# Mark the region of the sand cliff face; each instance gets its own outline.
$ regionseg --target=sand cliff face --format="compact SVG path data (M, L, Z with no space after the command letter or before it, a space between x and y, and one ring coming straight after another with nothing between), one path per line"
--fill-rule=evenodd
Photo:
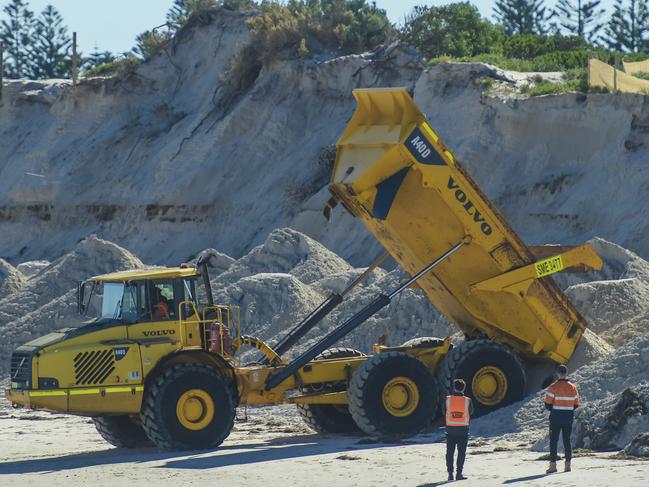
M415 100L525 241L573 243L599 235L649 257L649 240L643 238L649 220L640 203L649 189L649 173L646 166L649 111L642 95L566 95L532 98L490 96L479 81L490 76L513 86L517 76L482 65L444 64L426 69L413 51L397 44L364 55L337 57L333 55L309 61L279 60L268 66L231 71L251 37L243 14L225 13L210 25L186 29L166 50L125 78L85 80L74 90L64 81L8 83L0 111L0 255L14 264L34 258L56 258L91 233L125 246L149 263L174 264L211 245L236 258L262 242L272 229L288 225L310 235L356 265L366 264L379 249L362 225L340 211L332 225L326 226L319 213L326 199L333 145L355 108L350 92L356 87L405 86L414 91Z

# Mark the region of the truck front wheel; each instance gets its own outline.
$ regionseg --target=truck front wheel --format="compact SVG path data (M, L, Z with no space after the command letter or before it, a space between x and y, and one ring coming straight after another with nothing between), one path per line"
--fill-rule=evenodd
M190 450L215 448L227 438L233 426L235 415L235 408L231 388L223 374L211 367L196 363L181 363L168 368L153 381L146 391L141 414L143 428L149 438L160 448L166 450Z
M92 420L99 434L109 443L119 448L134 448L152 446L152 443L147 436L137 418L133 418L127 415L121 415L117 416L109 416L93 417Z

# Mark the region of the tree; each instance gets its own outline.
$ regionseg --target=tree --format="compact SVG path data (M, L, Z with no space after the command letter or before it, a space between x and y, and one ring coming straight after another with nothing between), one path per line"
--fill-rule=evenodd
M112 62L115 60L115 56L111 52L107 51L100 51L96 44L92 52L88 57L84 59L83 66L84 70L88 71L101 66Z
M71 75L71 54L72 40L60 14L52 5L47 5L36 21L34 32L35 40L32 51L31 75L34 79L53 78L63 78Z
M173 30L177 30L186 24L190 14L187 4L189 0L175 0L172 6L166 15L167 22Z
M361 50L369 47L373 47L384 42L392 27L387 17L386 11L377 7L376 3L363 0L310 0L306 2L292 2L296 3L306 3L308 15L318 23L324 32L333 32L338 44L338 48L349 50Z
M302 53L309 52L314 53L326 50L338 49L348 52L355 52L373 48L389 39L394 31L384 10L378 8L375 3L364 0L290 0L284 4L276 0L262 2L260 6L260 15L251 18L248 22L255 36L255 49L262 64L276 58L281 52L291 48Z
M599 34L604 24L600 21L605 12L604 8L600 8L601 0L559 0L555 10L555 14L559 19L559 24L567 33L582 37L589 41L593 41Z
M649 31L649 9L646 0L616 0L613 13L605 30L607 38L606 40L610 48L622 51L636 52L647 47L647 34Z
M151 31L146 31L140 34L136 38L136 45L132 50L136 55L145 60L151 59L153 57L163 48L172 37L172 33L167 30L155 29Z
M416 6L406 18L404 25L400 31L401 39L413 46L428 58L438 57L444 55L459 57L473 56L491 51L501 34L499 29L490 22L481 17L477 7L468 2L460 2L437 7Z
M194 15L200 18L204 21L210 19L219 8L223 8L229 10L243 10L255 8L257 6L254 0L174 0L173 4L166 16L167 22L172 30L176 31L185 25L191 16Z
M545 34L549 32L550 27L548 23L555 14L552 12L547 12L544 4L544 0L496 0L494 10L494 15L501 24L507 34Z
M11 2L3 8L4 13L8 16L8 20L3 20L0 24L0 40L4 45L6 56L5 71L7 78L17 78L26 77L30 74L29 59L29 55L32 44L32 34L34 27L34 16L33 12L29 10L28 3L24 0L11 0Z

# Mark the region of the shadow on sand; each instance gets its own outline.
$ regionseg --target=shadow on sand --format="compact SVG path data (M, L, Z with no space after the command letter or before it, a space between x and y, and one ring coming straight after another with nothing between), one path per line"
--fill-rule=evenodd
M505 480L502 484L510 484L522 482L526 482L539 479L547 476L547 474L543 473L544 474L539 474L523 477Z
M334 453L400 446L405 443L394 443L366 442L357 437L342 436L338 437L325 437L318 435L305 435L292 438L278 438L262 441L236 445L222 445L216 450L173 452L161 452L153 448L128 449L118 448L46 458L0 462L0 475L31 473L43 473L76 469L94 466L127 463L139 463L167 461L154 467L159 468L188 469L206 469L227 466L259 463L301 457L306 457Z

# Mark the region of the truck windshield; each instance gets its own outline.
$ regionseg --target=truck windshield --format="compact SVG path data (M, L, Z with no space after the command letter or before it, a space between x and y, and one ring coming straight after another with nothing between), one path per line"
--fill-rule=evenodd
M121 317L121 309L124 292L124 283L113 283L107 282L103 284L103 294L102 299L101 314L97 319L116 319Z

